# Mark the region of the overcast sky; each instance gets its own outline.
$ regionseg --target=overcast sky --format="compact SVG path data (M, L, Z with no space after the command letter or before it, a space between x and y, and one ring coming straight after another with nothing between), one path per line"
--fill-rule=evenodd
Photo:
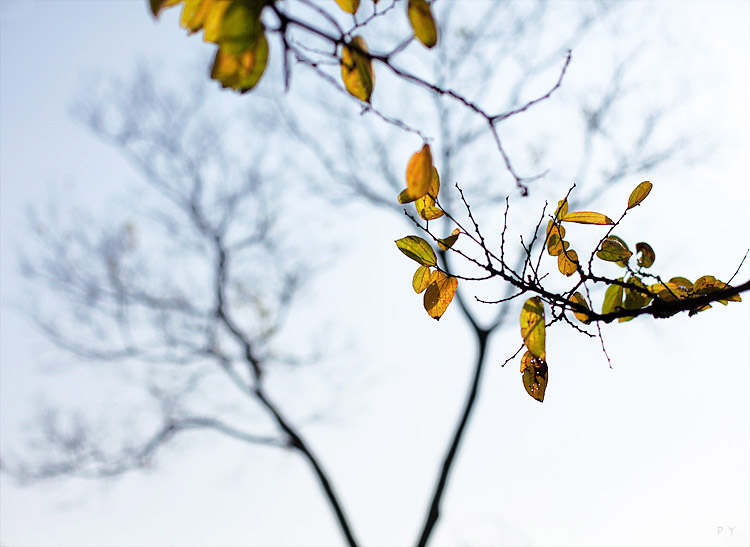
M503 369L498 366L518 344L516 330L504 332L495 340L480 402L448 491L434 545L750 545L750 296L745 302L661 322L640 321L605 327L613 369L608 368L597 345L558 331L548 336L548 355L557 355L547 399L541 406L523 393L515 364ZM0 23L0 395L2 450L12 448L41 400L72 401L86 392L86 371L44 373L58 355L40 340L13 308L25 286L18 275L14 252L24 244L24 209L55 191L90 205L106 202L135 175L116 151L100 142L70 116L70 104L90 74L129 75L140 59L165 66L208 66L207 46L177 29L176 12L154 23L144 1L73 2L3 0ZM391 246L405 227L374 229L380 217L350 225L353 244L321 277L318 286L333 309L345 314L360 260L372 260L377 271L364 274L375 292L359 296L368 314L347 315L353 352L339 361L361 363L343 417L304 428L330 471L364 545L404 545L414 541L447 437L452 431L471 363L459 321L449 311L439 324L427 319L407 282L412 272ZM293 454L210 438L185 440L160 456L157 469L104 483L71 480L20 488L3 475L0 479L0 544L8 545L340 545L340 534L306 466ZM647 206L663 213L656 222L642 206L632 215L633 228L650 229L665 248L660 260L692 279L709 272L723 279L733 274L750 243L750 2L655 3L653 10L668 13L664 30L682 37L656 59L671 59L682 81L695 83L694 116L718 144L711 161L694 168L676 169L655 184ZM428 356L398 342L407 328L435 344ZM595 52L580 51L573 57L579 83L594 66ZM606 199L625 200L631 188L622 188ZM746 264L739 281L749 278Z

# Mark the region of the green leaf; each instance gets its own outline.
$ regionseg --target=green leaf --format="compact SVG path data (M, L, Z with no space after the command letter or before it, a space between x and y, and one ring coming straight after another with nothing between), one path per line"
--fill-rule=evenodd
M449 276L435 269L431 276L430 282L425 292L423 305L425 309L432 318L439 320L444 313L451 302L457 289L457 278Z
M602 314L608 314L622 308L623 298L623 287L612 283L606 290L602 308ZM622 282L622 277L617 280Z
M451 248L458 238L460 234L460 229L457 228L453 230L451 235L443 239L438 239L438 245L441 250L446 251Z
M642 242L636 243L636 249L637 253L640 253L637 263L639 267L648 268L654 263L655 259L655 253L652 248L648 243Z
M521 368L523 384L528 394L536 400L543 402L548 380L548 366L544 360L536 357L528 350L521 359Z
M595 255L604 261L617 262L627 261L632 254L632 253L627 247L621 239L615 236L610 236L602 241L600 248Z
M413 277L412 285L414 290L418 294L425 290L429 283L431 277L431 273L429 267L422 265L417 268Z
M204 30L204 41L215 43L224 47L227 52L235 54L252 48L263 32L263 26L260 20L260 14L263 4L258 0L248 2L223 0L212 2L205 15Z
M650 192L652 188L652 184L648 181L644 181L637 186L631 193L628 200L628 205L627 209L630 209L640 204L647 196Z
M352 14L356 13L360 4L360 0L336 0L336 2L342 10L348 13Z
M652 298L642 292L628 288L624 288L624 298L623 307L626 309L640 309L651 303ZM644 288L646 287L638 277L632 277L627 281L631 284ZM633 317L621 317L618 322L624 322L633 319Z
M615 223L608 217L600 213L592 212L571 212L564 216L561 220L567 222L572 222L582 224L605 225L611 225Z
M369 52L366 42L361 36L358 35L353 38L349 44L343 47L341 63L342 79L348 92L355 97L369 104L374 85L374 72L371 58L365 54Z
M566 276L572 276L577 271L578 261L578 256L575 250L566 250L565 252L561 252L558 256L558 268L561 273Z
M576 292L571 296L571 301L584 307L588 310L590 310L587 302L584 297L580 292ZM584 324L589 324L591 321L590 317L587 313L579 311L573 310L575 317Z
M544 308L540 297L534 297L527 300L523 306L520 317L521 333L524 343L527 348L534 356L543 360L546 358L545 341L545 331Z
M222 44L216 54L211 72L211 78L219 81L224 88L228 87L243 92L249 91L257 85L265 70L268 59L268 45L265 35L262 33L250 49L234 53L231 49ZM236 43L229 42L235 46Z
M422 265L427 266L435 266L437 261L435 253L429 244L423 239L417 236L407 236L400 239L395 242L400 250L408 257Z
M431 5L425 0L408 0L407 8L408 16L411 25L418 40L428 48L434 47L437 42L437 30L434 18L431 11Z

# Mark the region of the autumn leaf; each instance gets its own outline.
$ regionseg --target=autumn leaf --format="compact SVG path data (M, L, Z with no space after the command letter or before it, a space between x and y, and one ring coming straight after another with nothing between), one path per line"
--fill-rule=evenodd
M652 184L648 181L644 181L637 186L631 193L628 200L628 205L627 209L630 209L640 204L647 196L650 192L652 188Z
M580 292L576 292L571 296L571 301L584 307L588 310L590 309L587 302L584 297ZM573 310L575 317L580 321L585 324L589 324L591 321L590 317L587 313L575 310Z
M187 29L190 34L197 32L202 28L211 9L214 5L214 0L185 0L180 21L181 26Z
M611 225L615 223L608 217L600 213L592 212L572 212L565 215L560 221L571 222L582 224L605 225Z
M536 357L528 350L521 359L521 371L523 374L522 378L524 386L528 394L536 400L543 402L548 380L548 366L544 360Z
M522 309L520 317L521 333L524 343L528 350L536 357L542 359L546 359L545 342L545 331L544 308L540 297L532 297L525 302Z
M578 263L578 256L575 250L567 250L558 254L558 268L561 273L566 276L571 276L577 271Z
M218 49L211 72L211 78L218 80L224 88L228 87L243 92L251 90L258 82L264 73L268 59L268 44L264 34L261 34L251 49L234 53L223 45Z
M406 176L407 188L399 195L398 199L400 203L404 204L421 198L429 193L433 182L433 167L431 150L429 144L424 144L421 150L412 155L407 165ZM439 191L439 175L437 181ZM437 175L436 169L434 174Z
M440 181L438 171L433 165L430 185L427 193L415 201L415 207L420 217L426 220L433 220L444 215L444 212L439 208L435 206L437 197L440 189ZM409 192L408 188L405 192Z
M632 254L625 243L621 239L614 236L610 236L603 240L596 254L597 257L603 260L613 262L618 262L627 261Z
M356 13L360 4L360 0L336 0L336 2L342 10L348 13L352 14Z
M421 265L417 269L413 277L412 285L414 290L418 294L424 291L427 287L430 281L431 272L428 266Z
M651 302L652 298L640 291L628 287L624 289L624 298L623 307L626 309L641 309ZM638 277L632 277L627 281L631 284L642 288L646 287ZM632 317L622 317L617 320L620 322L625 322L635 318L631 316Z
M555 220L559 220L568 214L569 205L568 204L567 199L559 200L555 215Z
M654 263L655 259L655 253L652 248L648 243L642 242L636 243L636 252L640 254L637 263L639 267L648 268Z
M563 240L566 232L564 227L559 224L557 224L552 220L550 220L547 227L547 247L548 253L552 256L558 256L563 250L567 250L570 245L569 243Z
M342 79L348 92L355 97L369 104L374 85L374 72L371 59L365 54L369 52L366 42L361 36L357 35L351 40L350 44L343 47L341 63Z
M460 229L457 228L453 230L450 236L443 239L438 239L438 245L441 250L446 251L453 246L461 232Z
M408 0L407 9L410 23L418 40L428 48L434 47L437 42L437 30L434 18L431 12L431 8L430 3L425 0Z
M423 239L417 236L407 236L395 242L402 253L424 266L435 266L437 261L436 254L428 243Z
M435 270L432 274L429 285L426 290L424 297L424 307L430 316L438 321L444 313L451 302L457 289L457 279L442 272Z
M648 286L648 290L661 300L668 301L673 301L679 299L690 297L690 290L683 284L679 282L669 282L667 283L657 283Z

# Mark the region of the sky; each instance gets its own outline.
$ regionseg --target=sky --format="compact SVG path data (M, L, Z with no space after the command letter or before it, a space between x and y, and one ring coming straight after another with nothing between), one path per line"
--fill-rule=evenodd
M548 336L548 355L557 356L546 401L540 406L522 391L515 364L499 366L518 343L516 330L503 331L494 341L480 401L450 483L434 545L747 545L750 540L750 310L746 302L668 321L638 321L604 328L613 368L609 368L597 345L556 330ZM154 62L178 82L187 68L207 65L206 46L177 29L175 12L154 23L144 2L13 1L1 5L0 26L0 442L3 451L16 448L42 401L71 402L82 396L101 397L94 387L103 373L73 365L42 340L17 310L26 285L17 272L16 251L25 244L25 209L56 194L95 207L110 205L136 175L116 150L99 141L71 116L71 103L94 74L128 75L140 61ZM427 318L407 281L412 272L391 246L405 229L364 208L352 209L340 257L317 278L306 311L333 321L345 315L347 324L335 343L343 347L320 376L312 372L282 375L270 388L293 395L314 384L343 385L335 418L305 425L304 430L330 471L363 545L404 545L414 541L446 441L450 435L469 378L470 345L454 312L436 324ZM70 479L22 487L0 475L0 545L339 545L342 539L304 462L293 454L197 436L183 439L162 454L157 468L103 483ZM668 68L692 86L691 111L672 123L704 127L716 148L707 162L662 174L647 202L657 219L643 206L632 214L632 237L647 229L662 264L692 278L708 273L729 277L750 245L750 4L743 2L675 2L652 5L668 15L658 30L678 39L646 61L656 75ZM601 51L577 50L571 76L580 83L596 72ZM629 186L611 190L603 206L628 199ZM431 342L429 350L402 342L404 331ZM355 300L367 313L351 308Z

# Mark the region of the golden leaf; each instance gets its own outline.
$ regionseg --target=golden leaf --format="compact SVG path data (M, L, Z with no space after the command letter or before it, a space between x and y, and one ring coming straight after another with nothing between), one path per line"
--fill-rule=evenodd
M413 277L412 285L414 290L418 294L426 289L429 283L431 277L431 273L429 267L422 265L417 268Z
M590 309L587 302L581 292L576 292L571 296L571 301L584 307L588 310ZM579 311L573 310L574 316L580 321L585 324L589 324L591 321L590 317L587 313Z
M453 230L451 235L443 239L438 239L438 245L441 250L446 251L453 246L461 232L460 229L457 228Z
M428 48L434 47L437 42L437 30L434 18L431 11L430 3L425 0L408 0L407 10L410 23L418 40Z
M451 302L457 289L457 281L456 277L448 276L436 269L431 276L430 283L425 292L424 299L424 307L430 316L438 321L444 313Z
M544 359L537 358L528 350L521 359L521 371L523 374L522 378L524 386L528 394L536 400L543 402L548 380L548 367Z
M545 342L545 331L544 308L540 297L532 297L525 302L520 315L521 334L525 345L530 352L536 357L542 359L546 359Z
M356 13L360 4L360 0L336 0L336 2L342 10L348 13L352 14Z
M374 85L374 72L371 59L367 54L369 50L365 41L362 37L358 35L353 38L348 46L343 47L341 63L342 79L348 92L355 97L369 104Z
M235 53L224 45L220 46L215 57L211 73L211 78L218 80L224 88L228 87L243 92L249 91L256 85L264 73L268 59L268 44L265 36L262 32L252 48Z
M578 256L576 251L570 249L557 255L558 257L558 268L561 273L566 276L572 276L577 271L578 261Z
M610 225L615 223L608 217L600 213L592 212L572 212L565 215L561 220L567 222L572 222L581 224Z
M652 188L652 184L648 181L644 181L637 186L631 193L628 200L628 205L627 209L630 209L640 204L647 196L650 192Z

